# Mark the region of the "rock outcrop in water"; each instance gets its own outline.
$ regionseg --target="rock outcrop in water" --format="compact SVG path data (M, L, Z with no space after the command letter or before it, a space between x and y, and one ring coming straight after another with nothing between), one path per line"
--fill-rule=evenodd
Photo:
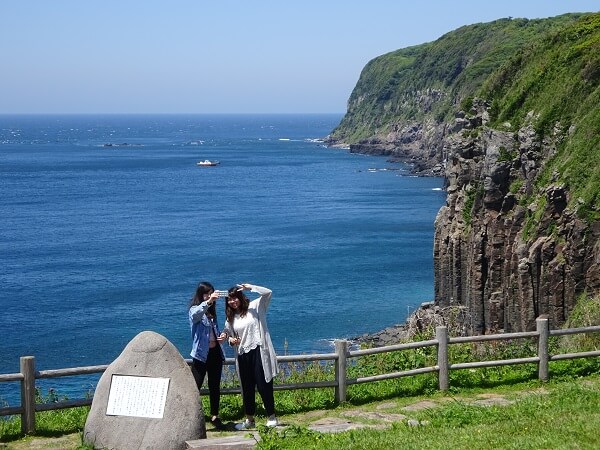
M388 156L393 160L405 163L411 166L411 173L421 176L444 176L444 167L443 140L446 132L445 125L440 126L431 121L427 121L423 123L410 123L403 126L398 125L384 136L376 136L350 145L350 151L354 153Z

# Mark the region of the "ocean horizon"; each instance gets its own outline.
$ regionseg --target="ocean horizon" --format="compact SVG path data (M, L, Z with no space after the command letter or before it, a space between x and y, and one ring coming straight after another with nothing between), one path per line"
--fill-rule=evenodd
M354 154L342 149L327 148L322 141L341 120L342 114L220 115L0 115L0 182L2 186L0 244L1 322L0 373L18 373L20 356L35 355L37 370L107 364L116 358L130 340L141 331L152 330L165 336L188 358L191 344L186 308L198 282L207 280L221 290L243 281L272 288L274 292L267 319L277 353L329 352L334 339L355 337L404 322L410 311L433 298L433 236L435 215L446 199L441 178L411 176L409 167L380 157ZM11 383L0 383L0 401L13 398ZM76 379L66 389L71 396L89 388ZM206 159L220 161L215 167L201 167L195 163ZM224 305L218 305L219 323L224 323Z

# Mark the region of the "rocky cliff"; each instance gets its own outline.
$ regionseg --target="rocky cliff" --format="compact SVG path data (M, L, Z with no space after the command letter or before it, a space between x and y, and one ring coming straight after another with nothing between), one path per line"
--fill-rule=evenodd
M447 126L438 124L426 118L423 122L395 123L384 136L375 136L350 145L350 152L389 156L391 160L399 161L410 165L412 174L427 176L444 176L444 163L445 158L443 142Z
M444 137L444 150L448 157L446 167L447 201L436 217L434 245L435 301L441 306L464 305L469 313L466 318L471 333L530 330L535 328L535 318L546 313L555 328L564 322L581 294L600 292L600 222L581 219L569 205L571 193L555 172L549 184L542 188L536 197L529 196L537 189L535 185L548 162L557 152L557 144L567 137L557 134L540 141L531 124L523 126L516 133L500 131L487 127L487 106L483 103L474 108L470 121L458 116L452 131Z
M387 155L412 164L414 172L426 175L440 175L446 178L447 200L436 218L434 249L435 304L441 307L466 306L465 325L471 333L531 330L538 315L547 314L554 328L564 322L580 296L600 293L600 68L600 14L563 16L539 21L507 20L465 27L443 36L438 41L384 55L368 64L349 100L348 112L329 140L330 145L350 144L351 151Z

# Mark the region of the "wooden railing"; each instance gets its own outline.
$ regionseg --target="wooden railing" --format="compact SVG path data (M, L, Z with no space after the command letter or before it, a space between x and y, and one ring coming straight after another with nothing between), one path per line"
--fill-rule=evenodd
M449 338L447 327L436 327L436 339L360 350L350 350L350 343L345 340L335 340L335 353L279 356L278 362L335 361L335 380L275 385L274 390L287 390L331 387L335 388L335 399L338 404L347 400L347 386L428 373L437 372L439 389L446 392L449 388L449 372L453 370L533 363L538 365L538 378L543 381L547 381L549 376L549 362L568 359L596 357L600 356L600 351L595 351L550 355L548 347L549 337L573 334L600 332L600 326L558 330L549 330L548 318L537 318L536 323L536 331ZM27 434L35 432L35 412L91 405L92 398L69 400L47 403L35 403L35 380L39 379L101 373L107 369L108 365L104 365L41 371L35 371L35 358L31 356L20 357L20 373L0 375L0 382L21 382L21 406L0 408L0 416L13 415L21 415L22 433ZM348 359L375 354L437 346L437 364L433 366L351 379L347 378ZM452 344L507 340L534 337L537 341L537 356L502 360L470 362L466 363L450 363L448 355L448 347ZM238 388L221 389L222 394L236 394L242 391ZM234 359L227 358L224 364L235 365ZM203 389L200 394L206 395L207 391Z

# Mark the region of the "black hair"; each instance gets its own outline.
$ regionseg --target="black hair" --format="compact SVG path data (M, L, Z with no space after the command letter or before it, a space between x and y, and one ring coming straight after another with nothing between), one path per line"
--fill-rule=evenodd
M207 294L209 295L213 293L215 289L211 283L203 281L198 284L194 295L190 301L189 308L193 306L200 305L204 300L204 295ZM215 301L210 306L206 312L210 315L216 319L216 314Z
M248 310L249 306L249 301L240 285L232 286L228 291L228 298L226 302L225 312L227 321L231 324L233 324L233 320L237 311L230 307L228 300L232 298L237 298L240 302L239 310L237 312L239 312L240 316L244 316Z

